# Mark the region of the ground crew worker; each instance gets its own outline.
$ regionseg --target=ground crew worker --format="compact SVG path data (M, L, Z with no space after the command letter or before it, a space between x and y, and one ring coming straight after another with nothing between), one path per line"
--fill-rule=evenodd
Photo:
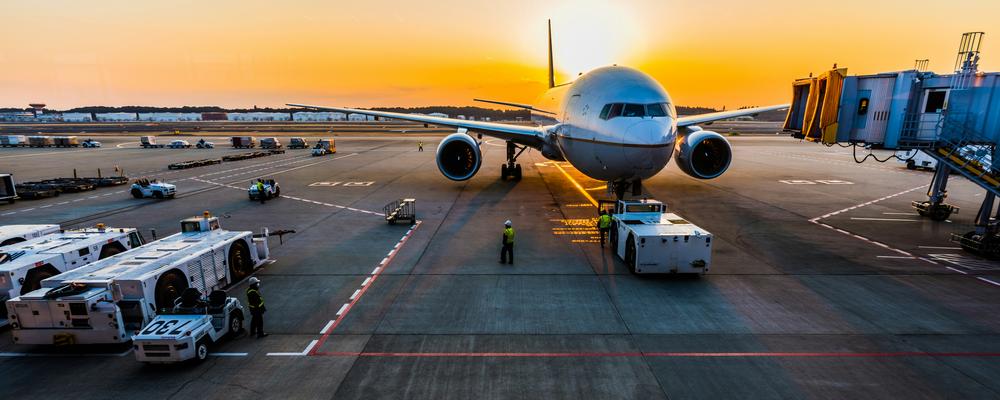
M605 239L607 235L610 230L611 222L611 218L607 211L602 209L600 212L600 215L597 221L597 225L600 235L600 243L601 247L604 247Z
M266 196L264 190L264 185L261 179L258 179L256 184L258 192L259 199L261 204L265 204Z
M256 277L252 277L248 280L250 285L246 291L249 310L251 314L250 335L256 334L256 338L262 338L269 335L263 331L263 315L266 310L264 304L264 300L260 292L260 280Z
M418 152L423 152L423 145L422 141L418 141Z
M513 250L515 233L512 227L512 222L508 219L505 223L505 228L503 232L501 255L500 264L504 263L513 264L514 262Z

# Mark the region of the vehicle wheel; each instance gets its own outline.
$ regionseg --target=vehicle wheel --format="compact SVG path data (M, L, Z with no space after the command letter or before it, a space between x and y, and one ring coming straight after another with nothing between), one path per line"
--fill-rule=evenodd
M205 340L200 340L196 345L195 351L196 361L201 362L207 359L208 351L208 344Z
M522 179L522 168L520 164L516 164L514 168L513 174L514 180L519 181Z
M161 275L156 284L154 295L156 308L157 310L166 309L172 309L175 301L188 286L187 282L182 274L175 270Z
M507 176L511 173L510 172L507 165L506 164L502 164L501 171L501 180L506 180Z
M608 237L609 243L613 253L617 253L618 241L618 221L612 221L612 224L608 233Z
M237 311L230 312L229 333L232 335L236 335L243 332L243 318L242 314Z
M42 267L32 268L26 275L21 290L21 295L29 293L32 291L37 290L41 288L41 281L58 274L60 272L50 265L47 265Z
M0 247L7 246L9 245L26 241L26 239L18 237L14 237L16 238L11 238L6 240L2 242L0 242Z
M930 213L930 218L935 221L943 221L947 220L950 216L951 212L950 208L943 205L936 205L931 208Z
M164 197L163 192L159 191L155 191L157 192L153 192L155 198L159 199L163 199Z
M232 279L231 283L238 282L250 274L253 270L252 262L249 251L245 242L241 240L237 241L231 246L228 257L228 261L231 273Z
M139 199L143 197L141 190L137 189L132 189L131 192L131 194L134 198Z
M121 253L127 251L120 242L114 241L111 243L105 244L100 252L99 259L104 259Z
M629 236L626 242L625 253L624 261L632 274L636 274L636 253L637 253L634 236L630 235Z
M916 170L917 168L916 164L914 160L908 160L906 163L906 168L910 170Z
M274 196L275 198L280 197L280 187L276 187L275 190Z

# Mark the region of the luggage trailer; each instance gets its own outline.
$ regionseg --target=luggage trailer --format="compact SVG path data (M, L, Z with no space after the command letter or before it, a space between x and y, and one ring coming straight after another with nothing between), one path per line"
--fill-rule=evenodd
M0 248L0 302L40 289L42 280L139 247L144 244L144 240L135 228L108 228L98 225L99 227L75 230L68 230ZM0 326L8 325L8 316L6 306L0 312Z
M128 342L137 331L147 324L162 310L171 309L176 299L186 289L193 286L205 295L212 291L222 289L240 281L264 264L268 257L267 232L258 237L249 231L228 231L221 228L219 220L206 212L205 216L181 220L182 232L151 243L136 251L127 252L42 281L43 288L7 301L7 307L15 344L104 344Z

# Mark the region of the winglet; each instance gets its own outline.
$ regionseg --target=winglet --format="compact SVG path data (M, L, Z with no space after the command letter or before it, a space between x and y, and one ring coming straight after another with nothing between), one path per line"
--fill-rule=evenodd
M552 42L551 18L548 21L548 87L551 88L555 87L554 74L553 59Z

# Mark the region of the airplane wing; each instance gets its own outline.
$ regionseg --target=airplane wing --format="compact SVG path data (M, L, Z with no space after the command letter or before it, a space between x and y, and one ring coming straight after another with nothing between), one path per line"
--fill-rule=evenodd
M475 132L524 145L536 148L540 148L545 142L545 129L540 127L466 120L413 114L333 107L298 104L286 104L292 107L300 107L309 109L350 113L354 113L379 117L411 121L454 128L464 128L471 132Z
M741 109L737 110L708 113L704 114L680 117L677 122L678 127L681 127L706 123L735 117L752 115L768 111L787 109L789 106L788 104L780 105Z

